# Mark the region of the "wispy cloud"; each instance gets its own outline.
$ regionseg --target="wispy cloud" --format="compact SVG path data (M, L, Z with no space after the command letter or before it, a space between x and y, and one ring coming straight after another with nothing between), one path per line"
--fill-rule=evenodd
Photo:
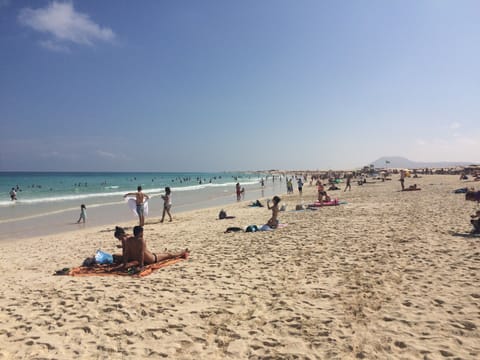
M25 8L21 10L18 17L18 21L23 25L31 28L35 30L49 35L49 38L40 42L41 46L54 51L69 51L68 44L86 45L91 46L98 41L111 42L115 40L115 34L110 28L101 26L92 21L88 14L77 12L74 8L73 3L67 2L58 2L54 1L44 8L33 9L29 8Z
M119 160L123 161L126 160L130 160L130 158L129 157L122 153L114 153L106 151L100 150L96 150L96 154L101 158L109 160Z
M43 47L50 50L60 52L70 53L70 49L66 45L62 45L61 43L50 40L46 40L44 41L40 41L39 44Z
M117 158L117 156L115 154L108 152L100 150L97 150L96 153L101 157L115 159L113 158Z
M457 122L454 122L450 124L450 129L459 129L461 126L461 124Z
M48 152L43 152L39 153L39 157L45 159L63 159L72 160L72 161L79 158L78 154L67 153L63 152L55 151L46 151Z

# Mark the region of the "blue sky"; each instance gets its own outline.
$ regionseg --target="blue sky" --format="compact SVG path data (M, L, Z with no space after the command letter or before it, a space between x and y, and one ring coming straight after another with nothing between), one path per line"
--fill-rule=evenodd
M382 156L403 156L416 161L459 161L480 162L480 36L480 1L405 0L401 1L285 1L281 0L213 1L126 1L120 0L44 1L0 0L0 170L51 171L210 171L272 169L343 169L364 166Z

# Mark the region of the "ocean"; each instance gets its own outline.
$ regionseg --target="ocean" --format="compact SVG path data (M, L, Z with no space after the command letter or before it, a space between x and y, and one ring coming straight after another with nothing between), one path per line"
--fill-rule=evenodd
M238 181L245 190L244 200L253 200L285 191L279 180L275 181L265 173L246 172L191 173L187 172L172 173L152 172L137 173L129 172L114 173L110 172L101 173L67 172L0 172L0 239L22 238L52 234L76 229L80 227L104 225L133 221L137 218L128 208L123 195L128 192L135 192L138 186L142 186L144 192L150 196L149 207L149 217L161 217L163 205L162 195L166 186L171 187L173 204L172 213L227 204L236 201L235 185ZM85 204L87 211L87 224L76 224L79 217L81 204ZM16 189L17 201L11 201L9 194L12 188ZM262 178L266 179L265 186L261 186L260 182Z

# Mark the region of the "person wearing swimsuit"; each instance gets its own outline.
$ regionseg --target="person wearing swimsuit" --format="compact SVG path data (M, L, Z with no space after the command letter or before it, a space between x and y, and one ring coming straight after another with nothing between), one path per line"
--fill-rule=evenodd
M274 205L270 206L270 200L267 201L267 208L272 211L272 217L268 220L267 224L270 228L274 229L277 228L279 223L278 218L279 207L278 206L281 200L278 196L274 196L272 200L273 204Z
M135 226L133 230L133 236L128 236L122 228L118 227L116 229L114 235L122 244L122 264L114 268L116 269L125 268L136 266L143 268L144 266L170 259L181 258L187 259L189 255L189 249L176 253L153 253L147 249L146 243L143 237L143 227L139 226Z
M142 187L138 185L136 193L128 193L124 195L124 198L131 196L136 198L136 210L139 217L139 224L140 226L144 226L144 206L145 202L149 199L148 195L143 193L142 191Z

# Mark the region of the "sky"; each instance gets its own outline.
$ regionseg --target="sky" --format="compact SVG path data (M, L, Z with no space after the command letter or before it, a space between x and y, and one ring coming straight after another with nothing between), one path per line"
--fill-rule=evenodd
M314 0L248 0L242 1L178 0L106 0L46 1L0 0L0 171L225 171L279 169L351 169L367 165L383 156L402 156L414 161L455 161L480 163L480 20L480 2L459 0L361 0L330 1Z

